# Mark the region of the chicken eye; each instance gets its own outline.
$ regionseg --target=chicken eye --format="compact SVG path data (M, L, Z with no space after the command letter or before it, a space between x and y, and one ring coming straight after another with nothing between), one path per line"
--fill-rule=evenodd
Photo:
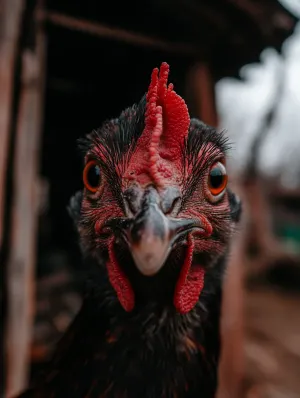
M97 191L101 184L101 175L100 168L95 161L89 161L86 165L83 172L83 181L85 186L87 190L94 193Z
M228 179L225 166L220 162L216 162L211 168L208 177L208 187L210 192L213 196L217 196L221 194L225 189L227 185L227 181Z

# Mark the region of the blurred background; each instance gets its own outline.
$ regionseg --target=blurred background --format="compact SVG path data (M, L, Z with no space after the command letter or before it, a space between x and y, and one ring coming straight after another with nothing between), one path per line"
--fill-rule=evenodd
M208 124L227 130L233 145L229 161L231 183L242 196L246 187L240 182L243 175L253 175L252 185L248 187L253 209L253 217L260 226L262 244L280 242L288 252L300 254L300 23L300 0L159 0L99 2L95 0L0 0L0 212L1 330L3 344L1 390L3 396L19 392L40 372L51 354L54 346L79 309L84 285L84 277L76 235L66 209L70 198L81 186L82 159L76 145L76 140L100 125L107 118L117 117L124 108L138 101L147 89L152 69L164 61L170 64L172 81L177 92L185 98L192 117L198 117Z

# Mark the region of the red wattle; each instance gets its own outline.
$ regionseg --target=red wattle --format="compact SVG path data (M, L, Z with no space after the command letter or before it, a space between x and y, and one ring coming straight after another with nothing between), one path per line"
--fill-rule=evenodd
M180 273L178 281L176 285L174 296L174 305L176 309L179 313L183 314L187 313L193 309L197 302L199 298L204 286L204 282L205 272L204 268L200 266L195 266L191 267L192 263L194 246L194 242L193 238L189 234L188 240L188 244L187 251L184 263Z
M120 267L117 260L113 249L114 243L114 239L110 240L108 249L109 255L109 260L107 264L107 268L109 280L116 293L120 303L125 311L129 312L133 310L135 303L135 297L134 292L130 283L130 282Z

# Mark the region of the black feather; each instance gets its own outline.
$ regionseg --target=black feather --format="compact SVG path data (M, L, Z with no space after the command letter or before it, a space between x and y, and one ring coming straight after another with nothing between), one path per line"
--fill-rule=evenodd
M102 147L104 148L108 157L107 160L110 166L115 166L125 160L124 166L126 166L127 162L136 146L137 141L144 129L144 118L146 103L146 96L145 95L137 105L136 104L122 112L119 118L107 121L98 129L89 134L84 138L78 139L79 148L83 151L84 155L97 156L97 148Z
M75 225L77 226L78 223L80 219L81 213L81 205L83 197L83 193L82 191L78 191L76 194L71 197L67 210Z
M240 198L229 189L227 189L229 201L230 209L230 215L233 222L237 223L240 221L242 212L242 204Z

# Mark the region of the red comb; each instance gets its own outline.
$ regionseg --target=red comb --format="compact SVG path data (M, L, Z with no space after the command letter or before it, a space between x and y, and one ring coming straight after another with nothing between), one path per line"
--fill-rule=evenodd
M123 175L124 188L128 186L132 180L142 186L146 186L150 183L154 183L161 188L169 184L178 184L181 178L182 168L181 150L188 134L190 119L187 106L184 101L173 89L173 84L167 85L169 73L169 67L168 63L162 63L160 70L154 69L151 76L151 80L146 97L145 122L144 130L139 138L134 151L128 162L126 170ZM109 254L110 261L107 263L109 279L116 292L121 304L126 311L131 311L135 304L135 296L129 280L119 266L113 250L113 242L111 242ZM190 271L192 251L191 249L181 277L176 289L175 305L179 312L187 312L199 297L203 282L202 274L193 273L193 279L197 278L196 290L191 290L190 281L187 276Z
M161 66L159 71L156 67L152 73L151 80L146 97L145 123L145 127L139 139L136 151L131 161L126 177L130 179L133 174L137 177L140 183L146 182L150 178L157 186L163 186L175 175L180 167L179 162L181 155L181 148L188 133L190 119L187 107L184 100L174 91L172 84L167 85L169 73L169 65L164 62Z
M159 75L157 67L153 70L150 84L147 95L147 101L145 119L145 127L143 135L150 136L149 159L149 171L155 183L162 186L162 180L158 168L158 163L159 157L174 161L180 156L180 148L184 140L187 135L190 122L189 112L184 100L173 90L173 84L167 85L169 70L169 65L164 62L160 68Z

